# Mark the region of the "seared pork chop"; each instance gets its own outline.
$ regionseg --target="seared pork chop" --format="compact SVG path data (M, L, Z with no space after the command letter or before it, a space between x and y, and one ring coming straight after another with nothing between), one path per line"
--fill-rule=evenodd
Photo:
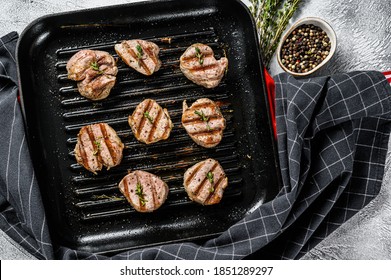
M161 62L158 57L160 49L155 43L143 40L127 40L115 45L115 50L121 58L128 66L145 75L151 75L155 72L159 70L161 66Z
M226 126L226 122L217 104L211 100L207 98L201 98L192 104L190 108L187 106L186 99L183 103L182 125L185 129L189 135L197 144L206 148L210 148L214 147L219 144L222 139L223 133Z
M100 100L107 97L115 83L118 70L115 59L108 53L103 51L87 50L81 50L71 57L66 66L68 74L68 78L78 82L78 89L81 95L92 100Z
M119 165L122 159L124 146L121 140L117 135L116 131L107 124L105 123L99 123L82 127L77 137L77 143L74 150L77 162L88 170L95 174L102 169L104 165L107 169Z
M123 178L119 184L119 188L122 193L126 198L131 205L139 212L151 212L159 208L165 201L167 197L169 190L168 185L157 176L153 174L143 171L135 171L130 173Z
M223 196L224 191L228 184L228 180L223 169L219 163L220 162L210 158L194 165L187 170L184 175L184 186L187 193L190 199L194 201L203 205L210 205L219 203Z
M173 125L169 115L167 109L163 109L155 100L150 99L146 99L137 106L132 115L128 117L128 122L132 130L134 135L138 140L147 144L158 142L158 141L167 139L170 135Z
M196 43L187 48L180 58L180 68L183 73L188 79L197 84L203 86L207 88L213 88L217 86L220 82L228 66L228 60L226 57L222 57L219 61L215 59L213 50L208 46L204 44Z

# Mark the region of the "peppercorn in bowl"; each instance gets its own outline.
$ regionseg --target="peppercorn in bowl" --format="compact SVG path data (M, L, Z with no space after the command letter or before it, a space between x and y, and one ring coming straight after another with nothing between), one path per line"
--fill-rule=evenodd
M322 67L330 60L334 53L336 48L336 36L334 31L330 25L322 19L313 17L308 17L300 20L293 24L291 28L288 30L282 38L277 50L277 60L282 69L291 75L301 77L310 75Z

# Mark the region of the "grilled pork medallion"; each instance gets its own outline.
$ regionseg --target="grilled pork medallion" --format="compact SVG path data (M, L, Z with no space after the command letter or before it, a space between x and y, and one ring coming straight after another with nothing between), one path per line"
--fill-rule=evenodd
M87 50L81 50L71 57L66 66L68 74L68 78L78 82L78 89L81 95L92 100L100 100L106 98L109 94L115 83L118 70L115 59L108 53L103 51Z
M207 88L213 88L217 86L220 82L228 66L228 60L226 57L222 57L219 61L215 59L213 50L208 46L204 44L196 43L187 48L187 49L180 58L180 69L188 79L197 84L203 86Z
M194 165L187 170L184 175L184 186L187 193L190 199L194 201L203 205L211 205L219 203L223 196L224 191L228 184L228 180L223 169L219 163L220 162L210 158Z
M135 171L130 173L123 178L119 184L119 188L122 193L126 198L131 205L139 212L151 212L159 208L165 201L167 197L169 190L168 185L157 176L153 174L143 171Z
M127 40L115 45L115 50L121 58L128 66L145 75L151 75L155 72L159 70L161 66L161 62L158 57L160 49L155 43L143 40Z
M77 162L88 170L95 174L102 169L104 165L107 169L119 165L122 159L124 146L121 140L117 135L116 131L107 124L105 123L99 123L82 127L77 137L77 143L74 150Z
M226 126L226 122L217 104L211 100L207 98L201 98L192 104L190 108L187 106L186 99L183 103L182 125L185 129L189 135L197 144L206 148L210 148L214 147L219 144L222 139L223 131Z
M139 104L134 111L132 115L128 117L128 122L132 130L135 137L140 141L147 144L158 142L158 141L167 139L170 135L173 125L169 115L167 109L163 109L155 100L150 99L146 99Z

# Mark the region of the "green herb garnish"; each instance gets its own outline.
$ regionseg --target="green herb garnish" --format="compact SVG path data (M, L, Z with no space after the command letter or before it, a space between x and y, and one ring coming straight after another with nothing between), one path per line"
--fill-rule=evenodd
M154 121L152 117L150 116L148 111L145 111L143 115L144 115L144 117L148 119L151 124L153 124L153 120Z
M208 131L211 129L208 123L209 119L209 117L205 116L206 115L202 112L204 111L198 111L196 109L194 113L199 116L202 121L206 122L206 124Z
M213 184L214 180L214 175L210 170L207 174L207 176L206 176L210 183Z
M138 44L137 46L136 44L137 56L140 60L141 59L144 53L143 52L143 51L142 47Z
M203 65L204 59L204 55L198 47L195 47L196 54L195 57L197 57L199 61L200 65Z
M211 187L209 189L210 193L213 193L214 191L214 185L213 187L214 181L214 176L212 172L210 170L207 174L207 176L206 176L209 181L211 185Z
M142 58L144 54L142 47L138 44L137 46L136 44L136 51L137 49L136 56L137 54L138 65L140 66Z
M102 74L104 72L100 70L99 69L99 64L96 62L91 62L91 63L90 65L93 70L98 71L98 74Z
M145 206L145 205L147 201L144 197L146 195L143 192L143 188L140 182L137 182L136 188L136 192L135 192L138 197L139 197L141 205L144 206Z
M210 117L204 116L206 115L202 112L204 111L198 111L196 109L194 113L200 117L202 121L208 122L209 118Z
M93 155L97 155L98 153L101 149L101 145L100 140L96 140L92 143L94 143L94 145L96 148L93 153Z
M271 60L275 51L276 51L278 45L282 34L285 30L291 18L299 6L301 0L284 0L280 1L272 0L250 0L250 10L255 20L256 25L259 34L261 53L263 53L263 60L266 66L269 66Z

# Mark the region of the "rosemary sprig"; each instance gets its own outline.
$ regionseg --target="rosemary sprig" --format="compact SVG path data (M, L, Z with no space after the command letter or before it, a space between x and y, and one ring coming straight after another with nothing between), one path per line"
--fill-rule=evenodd
M145 206L145 205L147 201L144 197L146 195L143 192L143 188L140 182L137 182L136 188L136 192L135 192L138 197L139 197L141 205L144 206Z
M250 10L254 17L260 38L260 45L265 65L269 66L272 57L278 46L281 36L294 13L302 0L251 0Z
M145 118L147 118L150 123L153 124L153 120L154 121L152 117L150 116L149 111L145 111L143 114Z
M195 47L196 55L194 55L198 58L200 65L203 65L204 59L204 55L198 47Z

